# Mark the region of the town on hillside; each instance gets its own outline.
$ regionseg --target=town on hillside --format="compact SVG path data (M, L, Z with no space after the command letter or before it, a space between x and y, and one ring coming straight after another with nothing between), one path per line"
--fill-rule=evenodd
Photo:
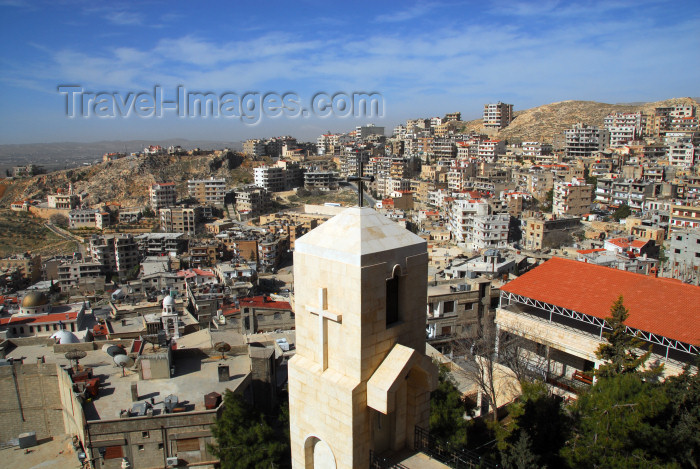
M579 121L556 133L543 128L540 140L519 138L508 132L528 115L503 102L485 104L480 122L462 122L460 112L409 120L393 129L368 124L340 133L324 133L311 143L287 136L246 139L242 152L225 149L209 151L152 145L133 153L108 153L91 166L48 173L39 163L14 167L2 182L2 217L15 227L4 235L0 265L0 411L0 442L30 449L33 441L68 433L84 467L213 467L223 458L217 426L230 390L268 415L288 400L294 467L311 467L309 448L318 467L424 467L415 454L397 466L402 449L421 451L448 466L459 457L471 463L495 448L496 437L458 453L435 449L438 432L430 415L430 399L446 374L467 407L469 421L499 420L529 388L521 383L539 381L563 402L572 402L597 383L608 364L600 351L619 324L611 320L611 309L621 296L628 311L622 327L663 377L677 376L697 364L700 345L700 116L694 100L676 100L676 104L608 114L601 123ZM31 226L36 246L16 245ZM318 404L310 414L303 404L310 399Z

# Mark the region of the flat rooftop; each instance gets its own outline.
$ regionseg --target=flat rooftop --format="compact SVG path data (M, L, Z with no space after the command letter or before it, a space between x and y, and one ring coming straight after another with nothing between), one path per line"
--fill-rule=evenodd
M179 403L184 403L187 411L204 411L204 395L214 391L223 395L226 389L234 391L242 384L250 372L251 364L248 355L226 356L222 361L218 354L210 357L205 355L182 358L174 358L175 375L168 379L139 380L138 371L127 368L122 377L122 369L116 365L107 353L100 349L86 352L86 357L80 360L80 366L93 368L93 376L101 378L98 398L84 405L86 420L105 420L118 419L121 409L131 409L135 403L131 398L131 383L137 383L139 402L155 400L154 415L163 414L163 399L171 394L177 395ZM16 359L23 359L26 364L36 363L37 359L43 356L46 363L55 363L66 369L71 366L71 361L65 358L63 353L54 353L52 345L41 344L39 345L22 345L13 349L7 356ZM220 364L229 366L229 381L219 383L218 368ZM152 347L147 343L146 348Z

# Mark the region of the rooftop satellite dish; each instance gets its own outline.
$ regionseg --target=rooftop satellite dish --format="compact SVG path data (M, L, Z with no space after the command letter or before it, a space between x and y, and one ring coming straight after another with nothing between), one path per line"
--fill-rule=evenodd
M116 365L120 366L122 369L122 376L126 375L124 370L126 367L130 367L134 365L134 360L130 357L127 355L121 355L121 354L113 357L113 361L114 361Z
M111 345L106 348L106 353L112 357L114 357L118 355L126 355L127 353L125 349L119 346L115 345Z
M225 353L231 350L231 346L228 343L224 342L218 342L214 344L214 348L217 352L221 353L221 358L219 359L224 360L225 356Z

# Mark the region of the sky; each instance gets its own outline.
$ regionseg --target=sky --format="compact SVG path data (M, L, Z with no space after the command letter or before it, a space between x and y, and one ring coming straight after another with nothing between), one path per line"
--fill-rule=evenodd
M327 131L345 132L370 122L388 129L410 118L438 116L460 110L464 120L480 118L484 103L501 101L513 104L516 111L563 100L588 100L611 103L661 100L680 96L700 96L700 3L696 0L513 1L339 2L300 0L293 2L189 2L145 0L138 2L63 0L0 0L0 144L21 143L181 138L232 141L288 134L308 141ZM373 96L375 105L368 110L353 95ZM208 94L203 116L197 96Z

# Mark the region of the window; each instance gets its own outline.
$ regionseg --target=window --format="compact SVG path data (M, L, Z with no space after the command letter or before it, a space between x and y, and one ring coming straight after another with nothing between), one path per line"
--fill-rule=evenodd
M399 277L397 272L395 272L393 277L386 281L386 326L393 324L399 320Z
M674 253L679 254L681 253L681 250L679 249L674 249Z
M455 301L448 301L444 302L444 313L453 313L455 309Z
M277 312L275 313L274 314L274 319L277 320L281 319L281 313Z
M163 450L164 447L163 443L158 443L158 448L159 450Z
M144 451L145 449L144 445L140 444L139 446L138 444L138 450L140 451Z
M147 431L143 431L142 433L142 437L145 438L149 438L149 432Z
M200 450L199 438L189 438L187 439L183 439L177 440L177 452L198 451Z
M123 458L123 451L122 446L110 446L104 448L104 452L103 457L105 459L118 459Z

